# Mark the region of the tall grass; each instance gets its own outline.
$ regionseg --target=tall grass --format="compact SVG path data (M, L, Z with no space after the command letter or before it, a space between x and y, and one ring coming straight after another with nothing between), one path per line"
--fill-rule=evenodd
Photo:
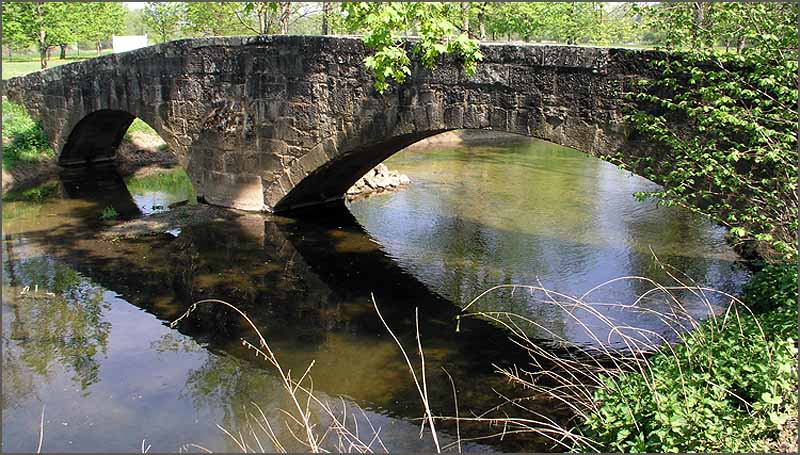
M375 312L397 345L411 374L424 411L421 432L427 427L437 452L463 448L459 423L477 422L500 428L494 435L476 438L502 438L515 433L533 433L551 440L554 449L597 452L662 451L767 451L775 448L774 440L797 410L797 346L792 336L797 332L796 288L783 288L769 297L782 304L765 315L754 314L744 302L731 295L674 278L680 285L668 287L642 277L625 277L605 283L580 297L567 296L539 286L502 285L480 294L466 308L495 291L510 288L527 290L541 303L557 307L590 335L593 343L575 344L525 316L504 312L465 313L465 317L486 318L507 329L510 337L529 354L530 364L498 369L509 381L528 391L523 398L509 398L499 394L497 407L469 416L458 415L456 387L451 378L456 415L438 415L430 408L424 352L416 312L417 350L421 365L414 367L409 355L384 319L373 297ZM287 440L259 406L253 403L244 432L221 428L242 452L271 450L282 452L299 448L315 452L367 452L388 450L380 439L380 428L375 428L363 412L362 426L343 401L333 405L314 393L311 362L299 377L284 369L258 329L246 315L228 302L210 299L194 303L173 327L202 304L223 305L240 314L257 336L258 346L242 339L242 343L275 367L291 406L280 413L286 418L281 424L291 437ZM599 289L625 279L648 283L650 287L637 301L627 305L589 302L588 298ZM667 330L657 332L620 323L600 311L609 307L656 316ZM768 277L755 279L749 293L772 289L773 278L785 283L790 267L767 270ZM681 303L681 295L688 293L705 304L709 319L699 321ZM436 428L441 421L455 421L457 436L454 442L442 446ZM656 298L670 302L669 310L655 310L642 303ZM530 328L550 333L550 341L529 338ZM602 322L601 326L585 324L580 312ZM721 308L711 304L713 296L723 296L727 303ZM536 410L529 403L549 403L547 414ZM555 419L563 410L569 418Z
M573 419L554 428L562 448L581 451L624 452L734 452L773 451L777 437L797 411L797 291L795 287L784 287L784 292L771 295L776 306L766 313L755 315L745 303L735 297L696 285L666 287L650 282L654 287L644 295L658 295L676 303L674 312L655 312L669 330L664 334L625 325L605 317L596 310L597 305L538 287L523 286L543 296L543 302L561 307L565 314L572 315L578 310L592 314L607 325L604 331L622 340L621 346L612 349L597 336L592 346L577 345L553 334L555 342L545 344L528 338L526 326L542 327L535 321L509 313L476 313L507 328L519 345L530 352L531 364L528 368L499 369L509 380L529 391L531 399L551 401L570 411ZM714 294L723 295L729 302L721 312L709 311L710 318L701 322L683 309L676 291L690 292L712 309L709 298ZM783 276L776 281L787 283L797 268L766 268L767 283L775 283L768 277ZM504 423L524 430L530 424L526 419L510 418ZM615 305L628 311L653 312L637 304ZM507 402L519 413L537 414L517 403ZM754 297L753 290L763 278L757 277L745 297ZM597 331L574 319L591 334Z

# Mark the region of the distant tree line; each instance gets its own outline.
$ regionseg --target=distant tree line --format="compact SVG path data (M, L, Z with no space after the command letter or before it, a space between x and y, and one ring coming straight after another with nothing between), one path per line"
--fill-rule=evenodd
M50 51L55 48L61 48L61 58L65 58L67 46L77 42L91 42L100 54L101 42L110 39L112 35L125 29L126 10L121 3L105 2L3 2L2 23L3 44L9 49L26 49L35 46L38 51L42 68L46 68Z
M233 35L302 34L341 34L382 35L383 39L394 42L408 36L428 36L440 46L455 48L464 47L463 39L502 41L550 42L570 44L617 45L640 45L698 49L717 47L740 53L746 45L751 21L746 3L678 2L651 3L565 2L465 2L461 3L385 2L147 2L142 10L129 10L117 2L3 2L3 43L9 50L37 48L43 69L52 50L60 47L62 59L69 44L80 42L92 42L99 54L101 43L109 40L113 34L149 34L154 42L163 42L178 38Z

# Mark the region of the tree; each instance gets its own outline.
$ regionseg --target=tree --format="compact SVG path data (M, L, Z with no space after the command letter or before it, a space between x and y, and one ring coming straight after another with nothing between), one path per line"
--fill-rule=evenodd
M94 42L96 45L97 56L101 51L101 41L109 39L115 34L123 30L126 13L124 6L120 3L112 2L95 2L91 3L79 3L78 5L83 10L82 19L80 23L80 37L85 40Z
M219 36L241 34L246 33L248 30L237 17L237 13L244 9L244 4L241 2L186 2L186 29L196 35L203 36Z
M477 62L482 58L477 41L470 39L466 34L459 31L452 18L452 9L448 5L440 3L412 2L355 2L342 4L345 20L351 30L358 30L364 32L364 43L375 51L365 59L365 66L375 74L375 87L380 93L389 88L389 81L402 83L411 71L411 62L404 38L413 30L419 35L411 47L412 52L418 55L425 66L430 69L435 68L437 59L443 54L452 53L459 55L463 59L465 71L469 74L474 72Z
M28 47L36 42L27 34L19 18L11 15L18 9L14 6L10 6L7 3L2 12L2 32L3 44L8 47L10 59L13 49L20 49Z
M166 42L180 30L184 20L185 14L185 4L176 2L147 2L144 8L143 15L143 19L146 27L157 35L160 43Z
M670 57L658 61L664 76L654 81L644 82L645 89L635 96L643 106L629 116L630 124L670 156L670 165L649 156L638 163L645 176L664 184L665 189L650 195L667 204L680 204L704 213L719 223L728 226L735 241L746 247L756 245L761 258L796 262L798 221L797 163L798 157L797 119L798 96L797 25L798 3L756 3L740 9L727 9L728 13L739 17L727 19L736 25L735 34L747 43L738 54L722 52L712 47L721 35L716 30L731 30L727 27L717 28L720 8L704 9L701 27L694 33L682 37L669 32L664 35L670 45L688 47L688 51L671 53ZM650 24L665 31L678 26L676 18L697 17L693 8L656 8ZM683 124L683 128L672 128L677 123ZM698 27L695 22L685 27Z
M323 35L329 35L329 27L328 18L330 14L331 6L331 2L323 2L322 13L321 11L322 16L321 33Z
M28 41L37 45L40 56L40 65L42 69L47 67L48 52L53 47L65 43L74 42L77 36L74 25L80 15L78 4L65 2L9 2L3 4L3 32L10 31L17 40Z
M293 2L244 2L244 6L241 11L236 13L239 20L244 26L252 32L261 35L272 34L276 33L283 34L288 34L289 25L293 14L297 11L298 7L293 6Z
M144 14L142 9L132 10L126 8L125 27L124 34L129 35L143 35L147 33L146 26L143 19Z

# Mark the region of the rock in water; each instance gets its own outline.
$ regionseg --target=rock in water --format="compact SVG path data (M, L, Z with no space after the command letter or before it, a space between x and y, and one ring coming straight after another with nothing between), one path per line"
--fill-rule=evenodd
M366 197L387 191L397 191L402 187L410 184L410 180L408 176L389 170L385 164L380 164L370 170L347 190L346 194L347 200L352 200Z

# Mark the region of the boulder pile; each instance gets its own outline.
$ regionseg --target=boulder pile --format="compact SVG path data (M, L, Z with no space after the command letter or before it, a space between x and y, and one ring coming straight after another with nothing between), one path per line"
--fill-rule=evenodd
M384 164L380 164L369 171L352 186L348 190L346 194L348 200L351 200L387 191L395 191L406 185L410 184L410 180L406 175L390 170Z

